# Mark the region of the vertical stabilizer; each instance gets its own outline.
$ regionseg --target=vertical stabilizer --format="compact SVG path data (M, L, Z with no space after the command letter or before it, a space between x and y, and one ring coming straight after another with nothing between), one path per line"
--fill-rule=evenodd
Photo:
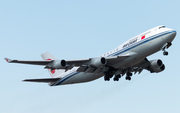
M55 78L59 75L65 71L61 69L56 70L58 69L50 70L52 69L48 69L48 71L51 77L54 78ZM51 53L46 52L46 53L41 54L43 60L59 60L57 58L50 54Z

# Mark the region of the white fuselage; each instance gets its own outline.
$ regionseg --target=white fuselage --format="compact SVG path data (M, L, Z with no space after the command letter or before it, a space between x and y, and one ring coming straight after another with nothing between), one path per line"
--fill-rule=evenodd
M118 69L124 69L132 66L140 62L145 58L150 55L162 49L163 45L164 45L169 42L172 42L176 34L176 31L168 28L162 28L156 27L152 29L151 29L132 38L116 48L100 56L102 57L106 57L122 55L130 55L132 56L120 62L115 63L113 66L114 67ZM58 76L58 77L62 78L60 80L54 83L51 83L48 85L53 86L60 85L77 83L81 83L91 81L99 78L105 75L102 72L98 73L97 72L91 73L81 72L77 72L78 67L75 67L70 70Z

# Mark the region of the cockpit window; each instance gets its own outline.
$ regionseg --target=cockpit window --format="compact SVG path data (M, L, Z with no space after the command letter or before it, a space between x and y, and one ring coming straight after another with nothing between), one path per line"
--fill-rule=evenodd
M158 29L165 28L165 26L160 26L162 27L158 27L160 28Z

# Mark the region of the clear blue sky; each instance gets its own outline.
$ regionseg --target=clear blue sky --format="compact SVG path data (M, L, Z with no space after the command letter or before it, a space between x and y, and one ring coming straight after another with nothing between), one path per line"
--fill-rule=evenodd
M180 62L179 58L180 54L179 49L180 13L179 0L150 0L152 1L138 0L133 1L127 0L90 0L88 1L82 0L19 0L0 0L0 60L1 75L0 80L0 113L53 113L114 113L118 112L129 113L180 113L180 83L179 66ZM140 75L134 75L131 81L126 81L123 76L119 82L110 81L106 83L102 78L88 83L50 87L46 84L32 83L22 82L23 79L32 78L46 78L50 77L47 71L41 66L35 66L16 64L9 64L2 58L7 57L14 59L31 60L41 60L40 54L48 51L59 59L77 59L95 57L115 48L128 39L158 25L164 25L177 31L177 35L172 45L169 49L169 56L163 56L161 51L147 58L150 59L161 59L166 66L166 70L157 74L151 74L147 71L143 71Z

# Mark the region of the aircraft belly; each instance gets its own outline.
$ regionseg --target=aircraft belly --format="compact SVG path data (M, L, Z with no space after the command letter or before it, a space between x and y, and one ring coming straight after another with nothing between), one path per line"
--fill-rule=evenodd
M61 84L59 85L70 84L79 83L88 82L99 78L103 76L105 76L101 73L97 74L91 73L87 73L81 72L72 77L68 79Z
M115 68L120 69L120 68L124 69L132 66L138 63L143 60L144 60L144 56L143 58L138 56L139 55L136 55L132 56L123 61L118 63L112 66Z

